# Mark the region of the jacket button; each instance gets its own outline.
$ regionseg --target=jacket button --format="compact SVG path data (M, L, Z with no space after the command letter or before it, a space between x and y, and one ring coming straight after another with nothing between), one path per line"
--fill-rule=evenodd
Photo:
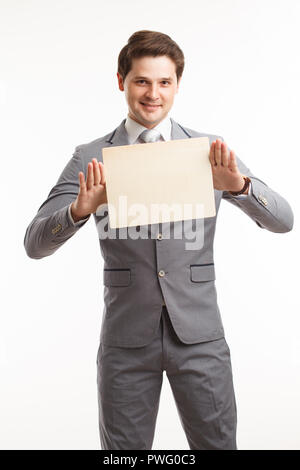
M164 277L165 276L165 272L162 270L161 269L158 273L158 274L160 277Z
M162 235L160 232L157 236L157 240L161 240L162 239Z
M61 230L62 227L61 224L58 224L57 226L52 229L52 234L56 234L57 232Z
M259 195L258 198L260 202L261 202L266 206L268 203L267 199L261 195Z

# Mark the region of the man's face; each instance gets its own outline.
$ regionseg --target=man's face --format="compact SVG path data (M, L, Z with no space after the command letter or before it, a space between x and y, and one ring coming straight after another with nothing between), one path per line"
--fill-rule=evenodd
M167 56L150 57L146 56L138 59L133 59L131 71L126 75L125 82L117 72L119 87L120 90L125 92L126 99L128 104L128 114L131 118L149 129L154 127L165 118L172 106L175 95L178 91L180 80L177 83L176 68L175 63Z

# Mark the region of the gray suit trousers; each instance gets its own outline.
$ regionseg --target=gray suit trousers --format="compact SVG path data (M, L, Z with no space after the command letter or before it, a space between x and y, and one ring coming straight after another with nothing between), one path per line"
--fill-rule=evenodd
M225 338L193 344L184 344L177 336L170 320L166 307L163 305L160 323L153 340L145 346L132 348L110 346L100 342L97 357L97 373L100 441L102 450L151 450L153 442L164 370L165 370L173 393L178 412L190 449L195 450L229 450L236 449L236 427L237 423L236 406L232 375L230 351Z

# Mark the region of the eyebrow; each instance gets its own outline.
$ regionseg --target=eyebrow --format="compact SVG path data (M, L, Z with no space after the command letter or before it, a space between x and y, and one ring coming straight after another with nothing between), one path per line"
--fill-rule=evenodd
M150 80L148 79L150 78L143 76L138 76L134 77L135 80L138 79ZM172 81L174 80L170 77L162 77L164 78L160 78L160 80Z

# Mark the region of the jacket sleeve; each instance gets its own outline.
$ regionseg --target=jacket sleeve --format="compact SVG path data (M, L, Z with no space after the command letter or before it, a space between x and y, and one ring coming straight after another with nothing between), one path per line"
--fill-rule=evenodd
M27 228L24 239L24 246L27 254L30 258L39 259L51 255L82 227L86 223L90 216L88 216L85 220L75 223L70 216L69 206L76 198L79 191L79 185L78 174L80 170L86 175L86 171L83 167L83 163L80 148L76 147L72 157L67 164L61 174L56 184L51 190L47 198L39 208L37 213Z
M280 195L272 189L264 182L253 174L240 159L236 155L237 164L240 172L251 179L251 190L246 197L240 198L241 197L231 195L228 191L223 191L222 198L226 200L240 209L244 212L261 228L266 229L272 232L281 233L292 231L294 219L292 210L288 202Z

